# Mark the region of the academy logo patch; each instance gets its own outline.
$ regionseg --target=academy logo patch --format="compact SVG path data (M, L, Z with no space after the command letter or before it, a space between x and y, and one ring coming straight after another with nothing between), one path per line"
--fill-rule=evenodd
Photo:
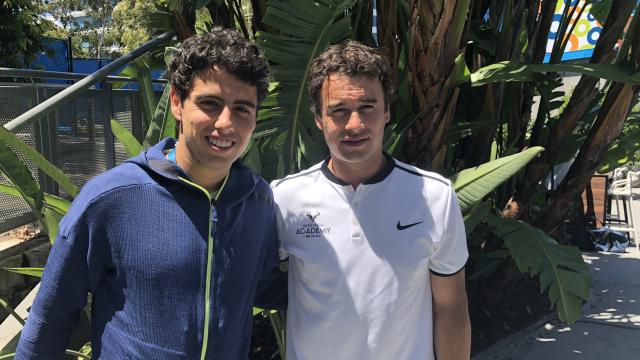
M331 228L320 223L316 221L320 214L318 211L310 211L305 214L310 221L305 223L300 227L296 229L296 233L295 234L304 238L313 238L320 237L326 234L330 233Z

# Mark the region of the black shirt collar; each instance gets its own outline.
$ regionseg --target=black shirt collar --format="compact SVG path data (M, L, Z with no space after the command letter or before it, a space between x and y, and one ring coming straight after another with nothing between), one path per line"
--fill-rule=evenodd
M386 161L385 166L377 173L363 183L363 184L368 185L377 183L381 182L386 179L388 175L392 172L395 166L395 162L392 157L387 154L388 153L383 153ZM336 177L331 171L328 166L329 161L330 157L323 161L321 168L322 172L327 179L339 185L344 186L349 185L349 184Z

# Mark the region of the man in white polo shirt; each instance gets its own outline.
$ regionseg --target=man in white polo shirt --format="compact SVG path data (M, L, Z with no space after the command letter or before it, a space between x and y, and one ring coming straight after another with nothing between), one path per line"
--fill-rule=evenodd
M289 257L289 305L287 323L287 360L326 359L346 360L367 359L393 360L411 359L468 359L470 352L470 328L465 287L464 266L468 256L463 220L450 181L443 177L400 162L382 153L382 143L385 124L390 121L389 100L393 92L388 61L376 50L354 42L349 42L329 48L313 62L309 75L309 93L317 127L323 132L331 157L305 171L273 182L274 196L279 208L279 233L283 255Z

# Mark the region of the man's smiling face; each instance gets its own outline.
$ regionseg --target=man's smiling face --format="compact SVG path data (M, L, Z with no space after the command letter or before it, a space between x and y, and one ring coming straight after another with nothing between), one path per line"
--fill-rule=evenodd
M257 101L257 90L255 86L247 84L221 68L214 66L212 70L202 72L194 78L189 95L182 101L177 93L172 89L170 94L171 98L171 108L174 115L180 123L180 134L177 149L177 162L187 169L194 169L201 171L209 169L217 173L226 173L234 161L239 158L245 149L256 125Z

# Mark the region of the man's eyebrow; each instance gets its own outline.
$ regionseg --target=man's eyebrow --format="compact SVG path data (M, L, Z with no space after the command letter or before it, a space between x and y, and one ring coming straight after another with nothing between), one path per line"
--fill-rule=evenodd
M234 105L244 105L254 109L258 108L257 107L257 105L253 102L246 100L238 100L233 102Z
M373 104L378 102L379 101L375 98L373 97L369 97L367 98L359 99L358 102L363 103L369 103ZM339 107L343 106L345 104L342 102L338 102L336 103L327 105L327 110L332 110Z
M223 98L216 95L210 94L200 94L195 97L195 102L210 100L215 100L219 102L224 103L225 101ZM235 105L244 105L254 109L258 107L255 103L248 100L237 100L232 103Z
M327 110L332 110L336 108L340 107L344 105L343 102L336 102L338 103L328 104L327 105Z

